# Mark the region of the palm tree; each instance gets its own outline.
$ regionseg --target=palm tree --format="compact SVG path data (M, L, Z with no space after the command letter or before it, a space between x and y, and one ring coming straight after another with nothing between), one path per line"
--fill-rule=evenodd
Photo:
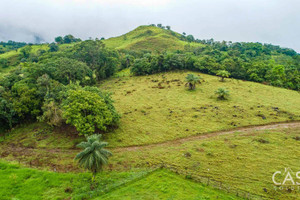
M108 157L112 155L112 153L104 148L109 144L100 140L100 139L102 135L99 135L95 134L88 137L87 138L87 142L81 142L81 143L76 146L80 148L81 148L85 149L84 150L76 155L75 160L78 160L80 166L92 172L93 176L92 182L93 181L94 181L97 173L102 170L103 165L107 164L108 162Z
M228 71L224 70L219 70L216 75L221 77L221 80L219 81L224 82L225 80L226 77L227 79L230 75L230 73Z
M200 77L193 74L189 74L186 76L186 80L187 84L186 82L185 86L188 86L190 90L191 90L195 89L196 83L200 83L201 85Z
M224 88L217 88L219 89L215 91L215 95L216 93L218 95L218 99L222 100L226 100L227 99L229 95L229 91Z

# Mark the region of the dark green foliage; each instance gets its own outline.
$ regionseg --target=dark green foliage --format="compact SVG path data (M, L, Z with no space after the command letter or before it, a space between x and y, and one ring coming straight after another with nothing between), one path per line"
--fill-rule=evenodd
M14 124L15 124L17 116L17 114L14 109L12 104L13 103L8 101L3 97L4 95L4 89L2 88L0 88L0 124L2 128L9 128L11 129Z
M59 44L62 44L63 42L63 38L60 36L59 36L55 38L55 42Z
M0 58L0 67L5 68L6 68L10 65L8 65L8 60L4 58Z
M36 73L40 75L47 73L52 79L56 80L65 85L71 82L75 82L78 81L83 85L88 85L92 83L93 82L92 71L86 64L77 60L63 57L62 58L54 59L50 59L36 68Z
M193 35L188 35L186 38L188 42L194 42L195 40Z
M127 68L129 68L132 64L134 61L134 57L128 54L125 55L120 58L121 61L120 70Z
M75 42L78 42L82 40L80 38L76 38L72 35L70 34L68 35L67 35L63 37L59 36L55 38L55 42L59 44L67 44Z
M49 45L49 50L50 52L54 52L58 51L59 48L57 44L53 43L52 43L50 44Z
M23 47L20 51L24 59L25 57L25 59L29 58L32 47L30 45L26 45L28 46Z
M212 39L203 41L199 40L197 41L206 44L206 46L193 48L187 46L185 51L177 51L176 53L146 54L143 57L136 60L131 69L134 74L139 75L150 74L172 70L181 69L186 69L198 71L209 74L216 75L225 70L233 78L258 82L262 82L271 85L296 90L300 90L300 55L295 54L293 50L283 49L276 46L268 45L264 45L257 43L238 43L216 42ZM222 81L228 76L222 76L219 74Z
M119 65L118 54L116 51L109 50L105 48L104 44L100 41L87 40L87 41L82 42L74 47L72 56L73 58L81 61L86 63L95 73L97 80L100 80L109 77L114 74L116 70L118 65Z
M77 83L82 86L93 85L99 80L111 76L116 70L119 65L119 54L115 51L109 50L105 48L101 41L86 41L71 48L63 51L50 50L49 52L37 51L35 54L31 53L31 46L23 47L21 51L24 62L18 67L0 79L1 94L0 97L0 123L1 127L10 128L14 125L29 120L34 120L38 118L40 121L44 121L54 126L59 126L62 122L63 109L61 107L62 101L67 99L69 89L72 88L76 91L78 86L74 87L72 83ZM98 102L97 107L105 108L105 112L109 115L103 115L103 121L102 125L97 121L96 125L99 130L104 130L108 126L112 126L117 124L119 116L112 104L113 103L109 95L91 87L80 89L84 93L88 93L87 98L93 96L93 102ZM128 55L125 64L128 68L134 58ZM56 49L56 43L49 44ZM100 110L94 109L95 112ZM86 124L92 121L88 121Z

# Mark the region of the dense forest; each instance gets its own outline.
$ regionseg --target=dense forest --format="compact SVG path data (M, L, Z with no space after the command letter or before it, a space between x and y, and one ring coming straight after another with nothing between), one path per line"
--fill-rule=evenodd
M170 30L168 25L165 30L170 32L181 40L189 42L183 50L158 52L126 50L127 49L118 50L107 48L102 40L89 40L83 41L70 35L55 38L55 43L48 44L48 50L32 51L31 45L27 45L21 48L20 52L12 63L8 58L0 58L2 68L15 66L11 71L0 79L0 126L8 129L27 120L39 120L57 126L65 122L74 126L82 134L90 134L96 130L104 131L117 125L119 116L114 107L109 94L101 91L94 85L98 82L111 76L116 72L129 67L134 75L142 75L151 74L173 70L190 70L215 75L225 71L229 77L257 82L295 90L300 90L300 55L293 50L268 44L254 43L247 43L217 42L213 40L196 40L192 35L178 34ZM75 44L67 48L60 49L61 44ZM87 110L91 117L84 119ZM163 25L158 25L159 28L165 29ZM84 107L89 101L89 108ZM200 46L191 45L198 42Z

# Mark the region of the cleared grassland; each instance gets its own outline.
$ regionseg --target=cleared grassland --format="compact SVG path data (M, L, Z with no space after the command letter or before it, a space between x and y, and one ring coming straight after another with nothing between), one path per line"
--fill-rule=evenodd
M237 132L206 138L197 138L193 140L169 142L157 145L144 146L133 148L112 148L113 155L110 159L109 164L99 176L100 186L99 193L105 184L115 183L107 177L113 177L117 174L125 171L129 172L133 169L152 169L161 166L185 176L203 184L219 188L234 195L238 194L248 196L262 197L268 199L298 199L300 191L275 190L272 180L273 173L288 168L295 172L299 171L300 139L300 128L298 123L293 123L297 125L287 128L279 128L256 131L252 129L241 132ZM74 161L74 157L80 150L71 145L77 140L72 136L54 132L50 133L38 134L45 127L37 124L18 129L1 144L0 153L3 160L18 161L26 165L43 169L62 171L69 176L71 171L84 172ZM107 198L119 197L123 192L128 190L126 198L132 195L134 198L134 192L138 192L148 198L149 192L155 194L157 198L171 193L181 187L182 178L172 187L165 187L166 194L161 192L160 187L164 188L164 184L160 185L164 180L163 176L153 176L149 179L129 185L127 189L116 190L116 192L107 194ZM15 173L19 177L25 177L15 171L9 172L3 169L0 164L0 174L3 185L13 184ZM67 187L75 188L68 179L62 184L59 180L52 192L50 197L60 196ZM89 192L87 184L91 175L85 174L79 177L88 177L77 181L81 182L76 186L76 191ZM17 192L24 193L23 178L17 180ZM203 185L199 184L199 192L190 191L192 198L201 194ZM29 177L45 177L50 180L46 175L38 174ZM28 170L26 177L38 170ZM33 186L32 190L39 192L45 189L37 189ZM60 177L62 173L48 173ZM276 181L283 181L283 177L278 176ZM183 190L182 195L175 196L183 197L187 194ZM174 177L170 179L179 180ZM216 199L212 197L207 199ZM186 182L193 185L194 183Z
M190 91L184 87L186 74L193 72L182 71L151 75L149 76L141 76L113 78L100 84L99 88L109 91L113 93L112 97L115 101L116 108L122 115L119 128L105 135L106 139L109 143L111 147L141 145L156 143L217 131L252 125L266 124L276 122L296 120L300 120L300 96L299 92L246 81L231 79L227 79L226 82L219 82L219 77L196 73L206 81L197 86L195 91ZM230 98L225 101L218 100L213 92L219 88L227 88L230 92Z
M281 190L275 186L272 180L272 175L277 171L284 172L285 168L289 168L294 172L300 171L300 160L299 162L300 150L300 126L294 128L286 129L265 130L245 132L241 132L204 139L177 143L168 143L156 146L142 147L128 150L124 149L113 151L114 155L111 160L111 163L115 169L126 167L149 167L163 164L167 168L191 178L216 187L221 187L226 191L247 197L249 192L250 197L256 195L266 199L299 199L300 195L300 190ZM284 175L276 177L276 181L282 183L284 179ZM295 174L293 173L293 179L296 180Z
M225 200L236 199L241 199L223 191L216 190L198 183L193 182L166 170L160 170L138 181L133 183L95 199L103 200L107 199L134 200L157 200L161 199L188 200L211 199L221 199Z

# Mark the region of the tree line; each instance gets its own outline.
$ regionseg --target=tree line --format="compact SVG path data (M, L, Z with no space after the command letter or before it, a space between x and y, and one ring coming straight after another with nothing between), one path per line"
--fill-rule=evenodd
M232 78L253 81L275 86L298 90L300 89L300 55L292 53L289 53L283 49L284 53L283 53L278 50L272 50L264 45L260 45L255 43L256 44L239 45L235 44L230 48L221 50L211 46L195 47L187 46L185 50L174 52L165 52L157 54L150 53L146 53L141 56L131 57L127 56L129 60L124 64L130 63L132 73L136 75L143 75L175 70L182 70L184 69L197 71L213 75L217 75L219 71L224 70L230 73Z

